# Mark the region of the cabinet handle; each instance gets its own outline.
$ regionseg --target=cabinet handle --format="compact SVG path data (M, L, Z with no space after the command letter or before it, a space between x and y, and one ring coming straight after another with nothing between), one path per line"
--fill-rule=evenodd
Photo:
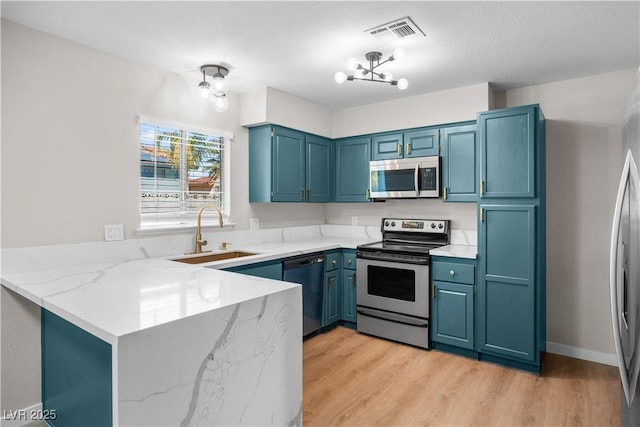
M352 264L352 259L348 259L347 262L347 264Z
M406 144L406 149L407 155L411 154L411 144L409 143Z
M480 222L484 222L484 208L480 208Z
M435 299L437 294L436 287L434 284L432 287L432 298Z
M352 281L354 286L356 286L356 274L355 272L352 276L353 280Z
M484 193L484 181L480 181L480 195L483 195Z
M454 270L450 270L449 274L452 276L456 275L455 274L455 271Z
M400 156L402 156L402 144L398 143L397 146L397 154Z
M335 266L337 265L337 261L336 260L332 260L332 265Z
M443 194L443 197L445 201L447 198L447 187L443 187L444 196Z
M329 276L327 276L327 285L329 289L331 286L331 277Z
M370 190L368 189L366 189L365 194L365 199L369 200L368 199L370 198Z
M306 201L310 201L311 190L309 189L307 189L306 192Z

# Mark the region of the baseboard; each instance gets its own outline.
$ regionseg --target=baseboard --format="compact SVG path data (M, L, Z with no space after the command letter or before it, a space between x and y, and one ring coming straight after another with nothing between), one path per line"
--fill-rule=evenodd
M571 357L617 367L618 366L617 359L615 354L605 353L574 347L564 345L556 343L548 342L546 344L547 352Z
M34 421L42 421L42 403L37 404L27 408L16 410L11 410L7 409L2 411L0 421L0 427L19 427Z

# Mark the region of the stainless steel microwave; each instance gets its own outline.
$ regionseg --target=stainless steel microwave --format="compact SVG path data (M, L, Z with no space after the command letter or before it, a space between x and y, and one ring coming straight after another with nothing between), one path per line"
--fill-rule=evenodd
M429 156L391 160L385 160L371 161L369 169L370 183L370 197L374 199L379 198L436 198L440 196L440 156Z

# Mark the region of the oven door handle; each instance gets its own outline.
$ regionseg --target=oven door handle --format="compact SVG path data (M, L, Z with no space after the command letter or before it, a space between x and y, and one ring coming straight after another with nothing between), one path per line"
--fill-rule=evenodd
M414 173L414 183L416 195L416 197L419 197L419 176L420 164L418 163L416 163Z
M418 318L413 317L395 313L383 311L372 309L366 307L358 306L357 311L358 314L370 317L389 321L408 325L418 327L422 327L427 328L429 323L428 319Z

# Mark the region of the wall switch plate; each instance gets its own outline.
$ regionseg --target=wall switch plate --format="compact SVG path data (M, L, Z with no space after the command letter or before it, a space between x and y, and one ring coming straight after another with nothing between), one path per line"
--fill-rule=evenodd
M108 224L104 226L104 241L113 241L124 240L124 228L123 224Z
M352 216L351 219L351 225L353 226L357 226L358 224L358 217L356 216Z
M259 219L257 218L250 218L249 221L250 230L258 230L259 228Z

